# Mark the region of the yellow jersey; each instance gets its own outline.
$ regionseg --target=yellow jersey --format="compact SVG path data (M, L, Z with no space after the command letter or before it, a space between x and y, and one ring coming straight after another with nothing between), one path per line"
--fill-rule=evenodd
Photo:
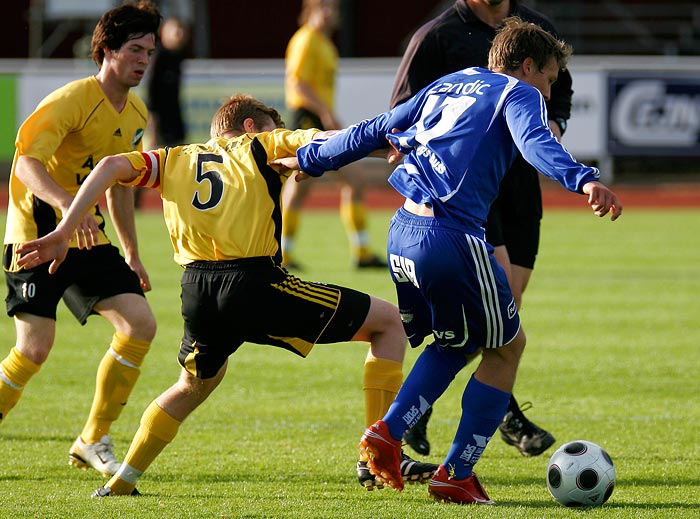
M307 25L303 25L297 30L288 43L285 56L286 68L286 83L285 94L287 107L291 110L305 108L303 98L289 84L293 81L302 81L309 84L313 90L332 111L334 106L335 84L336 73L338 64L338 53L333 41L323 33L316 30Z
M62 217L60 210L39 199L16 177L15 172L18 156L23 155L37 159L45 166L52 179L62 188L74 195L96 164L105 156L142 149L142 139L148 116L146 105L136 94L130 92L125 106L121 113L117 112L104 93L96 78L93 76L71 82L53 92L41 101L33 113L24 121L18 132L15 145L16 149L11 172L7 221L4 244L22 243L43 236L54 229ZM110 243L103 231L104 220L97 206L91 212L100 226L99 244ZM77 246L73 239L70 246Z
M174 251L174 262L183 265L196 261L221 261L263 256L280 257L281 223L281 190L290 172L280 173L267 164L276 158L294 156L298 148L310 142L318 129L292 131L278 128L274 131L255 134L245 134L231 139L215 138L204 144L193 144L144 152L133 152L124 155L140 175L125 185L154 188L161 193L164 216Z

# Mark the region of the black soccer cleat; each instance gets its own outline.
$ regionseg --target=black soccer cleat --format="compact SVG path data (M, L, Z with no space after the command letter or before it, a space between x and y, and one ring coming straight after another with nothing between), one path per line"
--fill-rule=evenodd
M102 486L97 489L91 493L91 498L96 498L115 497L116 495L112 493L111 488L106 486ZM141 496L140 492L136 489L135 487L129 495L132 496Z
M382 259L378 256L373 254L373 255L364 258L358 259L355 263L355 267L359 269L386 268L387 266L386 261Z
M509 410L504 417L499 427L500 434L504 442L517 448L522 455L527 457L538 456L554 444L555 440L554 436L550 433L544 430L526 418L523 412L531 408L532 404L526 401L521 407Z
M400 468L403 480L409 484L418 483L424 484L429 481L437 470L439 466L435 464L421 462L414 460L402 452L401 457ZM366 490L371 491L375 489L382 489L386 486L381 479L376 479L369 467L367 462L359 460L356 466L358 481Z
M432 413L432 407L429 407L414 426L406 431L404 434L403 439L413 450L422 455L429 455L430 451L430 444L427 437L427 425Z

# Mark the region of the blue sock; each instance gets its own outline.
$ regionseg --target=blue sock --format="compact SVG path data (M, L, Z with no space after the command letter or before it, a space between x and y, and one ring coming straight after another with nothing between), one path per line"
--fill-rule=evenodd
M466 365L467 361L464 350L457 348L443 348L433 343L427 346L418 358L401 387L396 398L383 419L388 425L392 437L397 440L401 440L405 431L415 424L425 412L445 391L459 371Z
M487 444L497 429L507 409L511 394L480 382L472 376L465 389L462 400L462 415L453 444L443 464L454 479L465 479L471 475L473 467L480 457Z

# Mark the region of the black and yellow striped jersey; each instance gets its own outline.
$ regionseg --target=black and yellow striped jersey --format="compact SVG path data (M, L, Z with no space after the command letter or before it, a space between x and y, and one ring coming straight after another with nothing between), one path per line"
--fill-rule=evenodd
M10 177L9 206L4 244L22 243L44 235L53 230L61 219L60 211L37 198L14 174L18 156L23 155L37 159L45 166L52 179L62 188L75 195L84 180L98 162L106 156L142 149L142 139L148 115L144 102L135 94L130 92L125 106L121 113L117 112L104 93L96 78L92 76L69 83L53 92L41 101L35 110L24 122L19 129L16 141L16 150ZM102 228L104 220L95 207L92 212ZM99 244L110 243L102 231L99 238Z
M204 144L193 144L144 152L134 152L124 155L141 174L127 185L155 188L160 192L163 202L163 211L174 251L174 260L182 266L195 261L220 261L261 256L279 256L281 229L281 213L280 202L282 187L290 172L280 173L267 164L275 158L294 156L297 148L310 142L318 129L292 131L279 129L257 134L245 134L231 139L215 138Z

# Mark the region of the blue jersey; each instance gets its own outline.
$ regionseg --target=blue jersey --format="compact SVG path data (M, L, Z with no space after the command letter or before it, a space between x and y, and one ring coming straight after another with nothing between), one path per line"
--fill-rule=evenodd
M297 151L300 170L317 177L327 170L335 170L366 155L376 149L386 147L388 139L407 156L390 176L389 182L401 194L419 204L430 203L437 219L470 233L483 236L483 227L491 204L497 196L501 180L519 151L538 171L557 181L569 190L581 193L583 184L599 179L598 169L578 163L556 139L549 129L544 98L536 88L511 76L473 67L442 77L422 90L417 95L390 111L357 124L324 141L315 141ZM392 134L392 129L400 129L401 133Z

